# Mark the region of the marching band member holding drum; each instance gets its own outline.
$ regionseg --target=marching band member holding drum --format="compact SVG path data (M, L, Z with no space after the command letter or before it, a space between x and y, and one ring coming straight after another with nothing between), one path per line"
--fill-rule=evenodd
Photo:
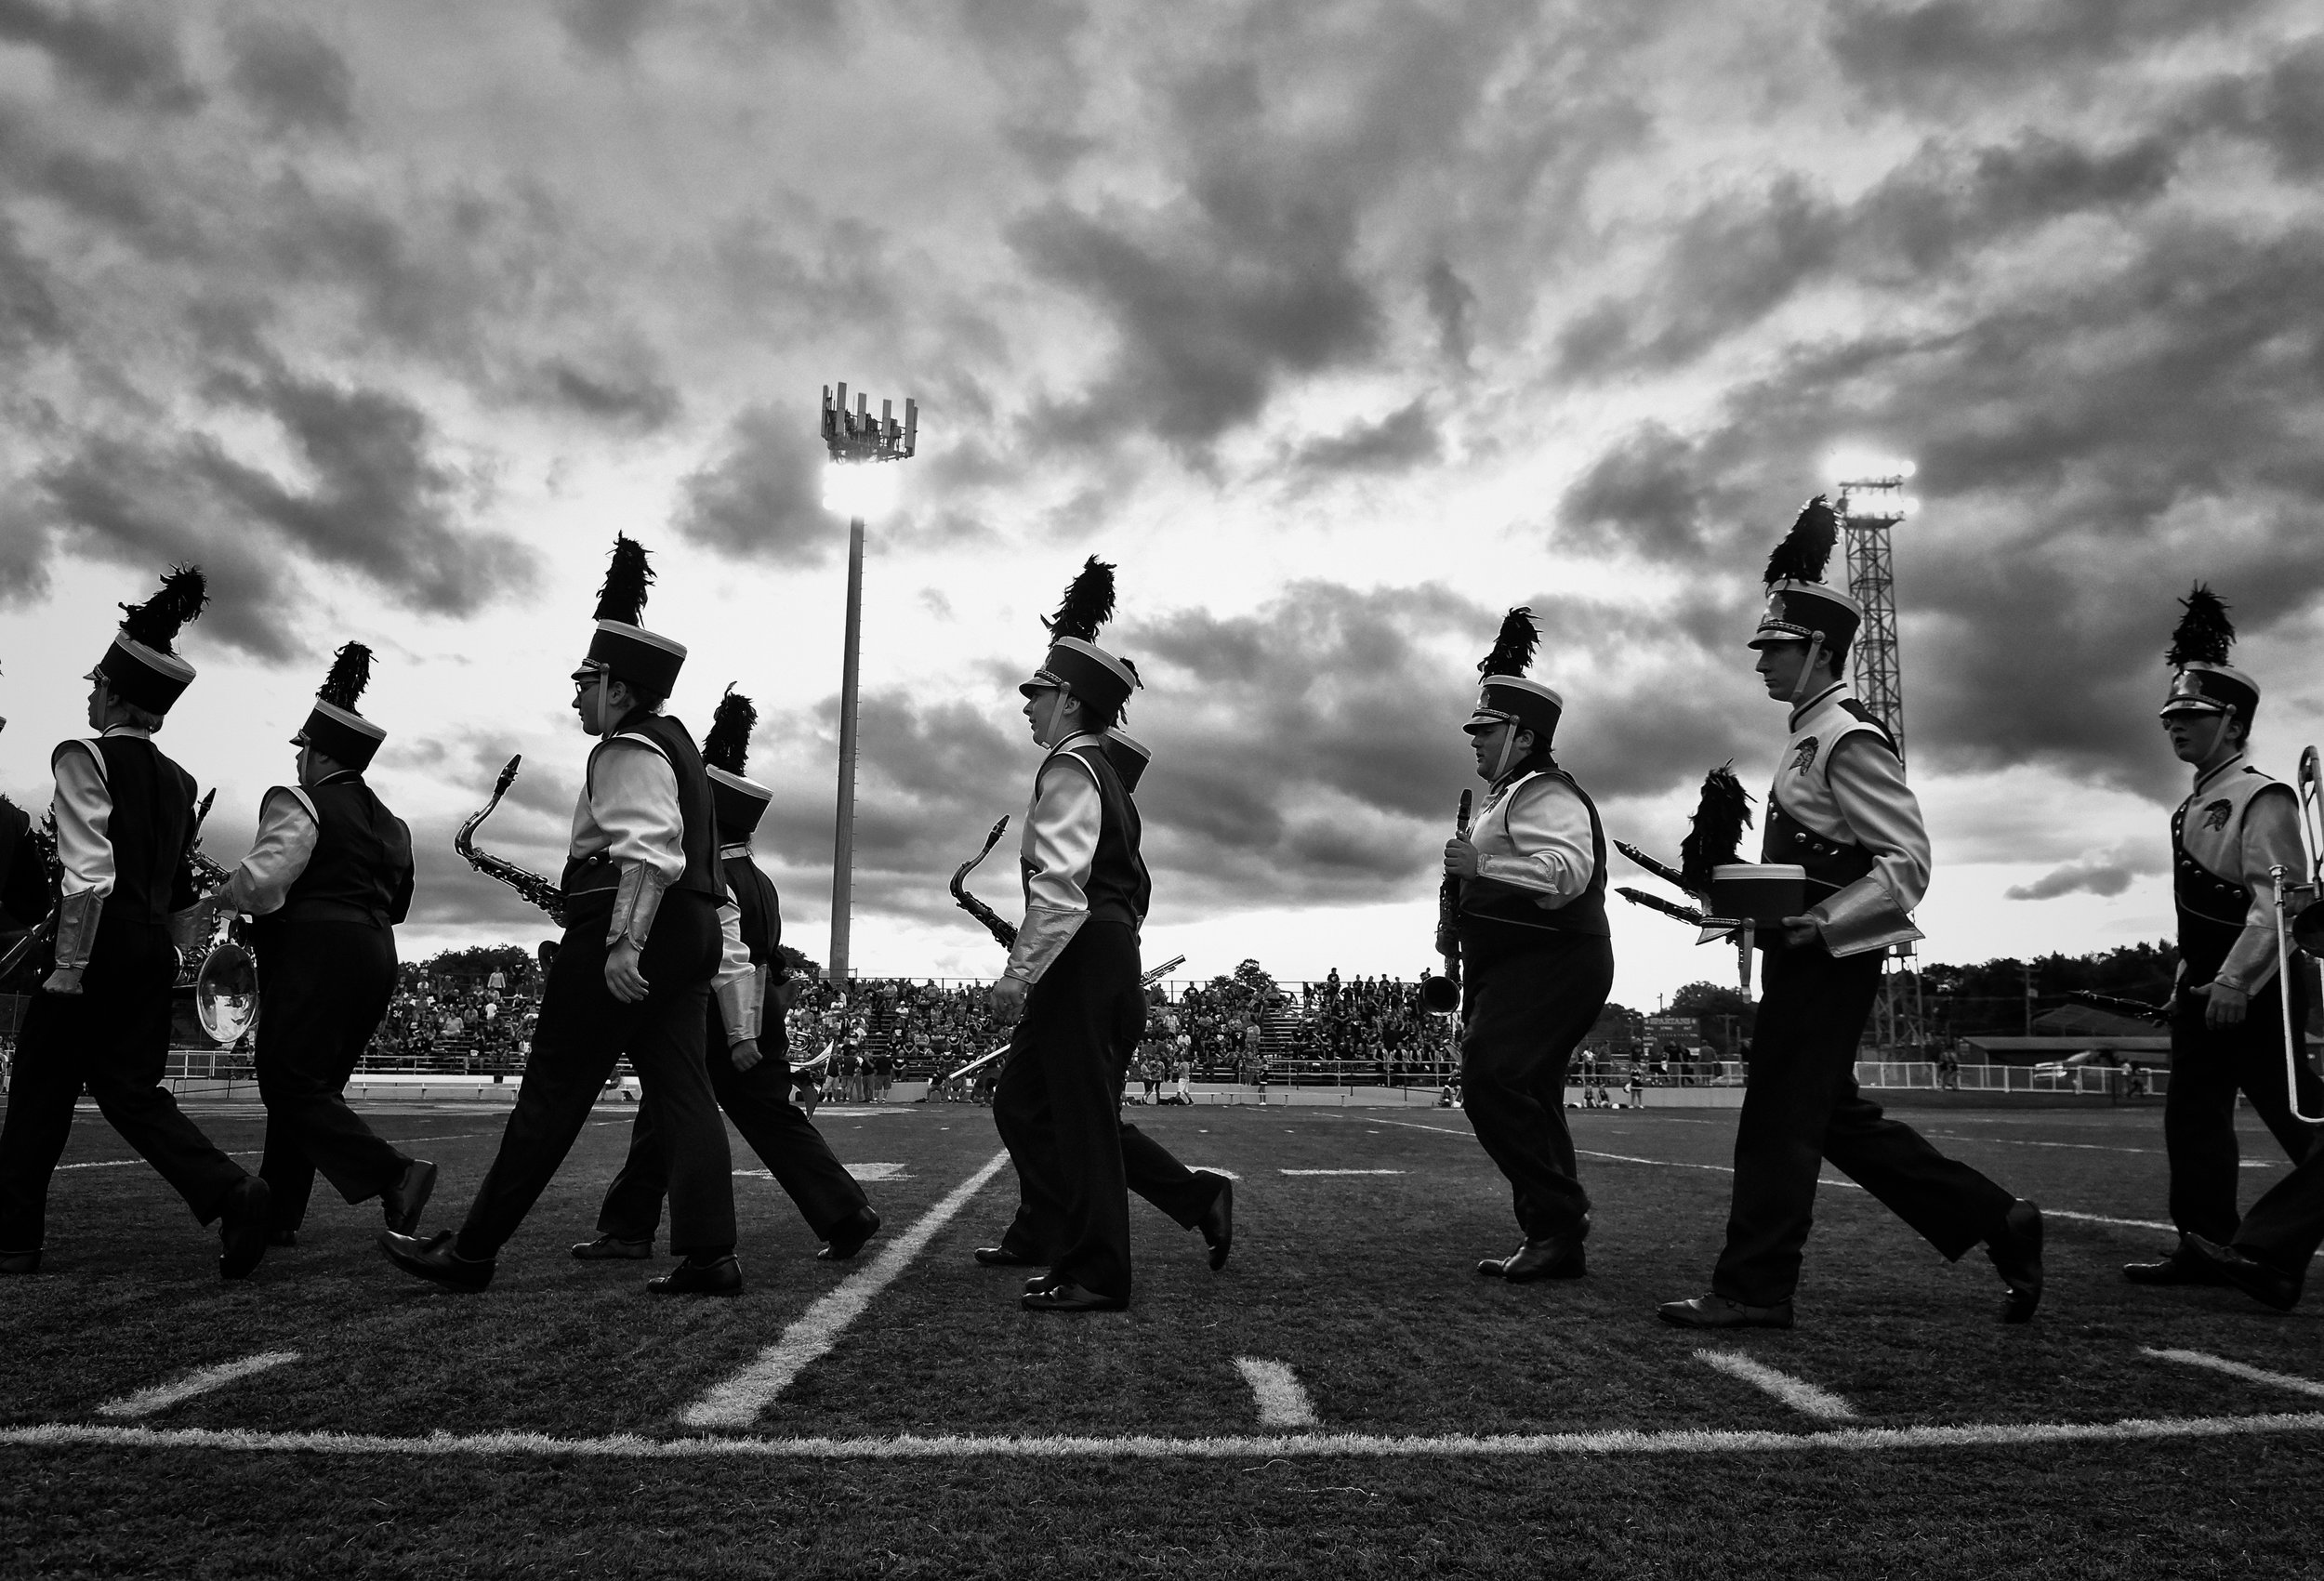
M341 648L298 735L297 784L271 787L262 799L259 826L250 852L232 874L221 898L233 910L252 916L262 1013L257 1032L256 1070L269 1121L260 1176L270 1185L271 1240L278 1245L295 1245L318 1169L349 1204L379 1197L390 1230L415 1230L438 1172L434 1164L407 1156L375 1133L344 1101L342 1090L393 998L399 969L392 927L405 918L414 888L414 865L408 828L381 804L363 777L386 733L355 709L369 677L371 650L351 642Z
M642 547L619 535L597 610L596 636L574 679L574 708L585 731L600 741L589 756L563 878L566 929L549 975L519 1094L495 1159L460 1230L423 1240L389 1231L379 1240L386 1256L407 1271L454 1290L481 1291L491 1281L498 1250L513 1234L576 1140L618 1058L628 1055L668 1158L671 1248L685 1260L646 1285L651 1293L733 1295L740 1291L728 1141L705 1065L704 1039L711 982L721 965L720 876L710 782L694 743L680 721L659 711L683 665L685 646L637 625L652 577Z
M0 1273L33 1273L42 1262L46 1188L70 1134L75 1101L86 1084L109 1123L182 1195L202 1224L220 1223L222 1278L245 1278L268 1245L268 1188L213 1145L164 1088L178 939L190 942L207 915L194 894L189 855L195 840L195 783L151 740L196 673L172 648L178 633L206 603L206 583L197 568L170 571L154 599L126 611L112 645L89 675L88 720L98 738L63 742L53 754L54 811L63 881L48 970L20 1033L0 1149Z
M2324 1113L2324 1092L2304 1058L2294 1061L2300 1090L2289 1093L2271 868L2280 863L2296 882L2307 870L2293 790L2251 765L2244 755L2260 692L2254 679L2226 665L2235 633L2225 606L2199 584L2190 593L2166 657L2174 673L2160 719L2175 755L2193 769L2193 789L2172 816L2173 877L2181 960L2171 1005L2172 1068L2164 1115L2172 1219L2183 1236L2181 1246L2159 1260L2125 1265L2126 1278L2148 1285L2216 1284L2224 1272L2194 1242L2241 1245L2236 1204L2239 1160L2233 1115L2240 1089L2297 1166L2314 1153L2316 1129L2294 1114ZM2259 1262L2274 1265L2285 1252L2266 1225L2282 1218L2279 1204L2262 1221ZM2304 986L2296 978L2290 986L2294 1028L2306 1024ZM2304 1271L2310 1245L2285 1268Z
M2003 1322L2029 1321L2042 1296L2040 1210L1935 1148L1859 1093L1852 1074L1855 1051L1880 987L1882 956L1894 944L1921 937L1908 917L1929 883L1930 841L1894 740L1841 679L1847 649L1863 617L1857 604L1819 580L1837 538L1838 520L1820 495L1810 502L1767 564L1768 606L1750 642L1768 696L1789 706L1789 735L1767 802L1762 862L1804 865L1810 907L1760 936L1768 956L1736 1142L1731 1214L1710 1296L1663 1304L1660 1317L1685 1327L1788 1327L1821 1164L1829 1159L1954 1261L1982 1242L2004 1282Z
M1464 727L1488 796L1472 829L1444 848L1444 872L1460 886L1454 923L1462 968L1461 1104L1483 1148L1510 1182L1524 1242L1512 1255L1480 1261L1477 1272L1518 1282L1583 1276L1591 1212L1564 1111L1567 1063L1604 1009L1613 983L1614 964L1605 909L1605 839L1594 803L1552 758L1552 740L1564 705L1556 691L1525 678L1538 639L1529 610L1509 611L1492 651L1478 667L1483 679L1475 708Z

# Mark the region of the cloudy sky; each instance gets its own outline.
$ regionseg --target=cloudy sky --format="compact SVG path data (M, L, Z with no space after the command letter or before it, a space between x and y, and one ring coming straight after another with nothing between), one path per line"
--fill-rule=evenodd
M674 712L699 730L729 680L762 707L753 771L779 788L759 843L798 943L825 954L846 524L822 507L816 402L826 382L921 404L921 444L867 559L856 963L866 971L988 973L998 953L941 890L996 816L1021 811L1032 758L1010 688L1042 646L1037 618L1088 551L1120 564L1116 646L1146 676L1128 722L1158 754L1142 796L1157 891L1147 946L1207 975L1254 954L1283 974L1415 970L1425 962L1435 861L1467 764L1458 722L1502 608L1529 602L1548 627L1538 673L1569 696L1560 751L1621 836L1673 851L1702 771L1731 757L1754 787L1771 775L1782 720L1748 672L1758 565L1805 495L1881 465L1914 470L1895 551L1911 759L1940 863L1923 920L1936 959L2103 947L2168 930L2165 816L2181 780L2153 722L2174 596L2200 575L2230 601L2267 693L2258 757L2279 774L2323 729L2324 33L2312 7L2216 0L1189 4L947 3L0 4L0 787L36 806L114 616L172 559L203 563L218 601L182 645L202 671L163 741L219 798L209 848L237 855L333 646L358 638L380 651L368 712L393 732L372 779L416 829L424 880L404 948L544 934L540 918L450 854L449 836L513 751L527 768L485 843L554 872L584 751L563 705L612 533L645 540L660 573L648 621L693 645ZM1733 964L1673 925L1621 908L1618 996L1634 1004ZM978 888L1014 909L1000 863Z

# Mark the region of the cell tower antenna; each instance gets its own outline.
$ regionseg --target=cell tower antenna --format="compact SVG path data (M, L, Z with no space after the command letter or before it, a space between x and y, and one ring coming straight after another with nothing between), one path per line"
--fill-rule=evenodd
M1902 475L1841 481L1838 513L1842 520L1850 596L1864 609L1863 622L1853 650L1853 679L1860 701L1889 729L1901 756L1906 748L1906 728L1890 531L1905 519Z

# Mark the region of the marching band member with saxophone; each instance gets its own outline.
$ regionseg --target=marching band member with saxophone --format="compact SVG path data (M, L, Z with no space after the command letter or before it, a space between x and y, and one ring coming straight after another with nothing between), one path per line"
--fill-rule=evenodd
M1528 609L1510 610L1491 652L1478 667L1483 679L1475 707L1464 726L1487 797L1469 833L1446 844L1443 872L1460 887L1454 924L1462 971L1461 1102L1481 1145L1509 1181L1524 1242L1512 1256L1480 1260L1477 1272L1515 1282L1583 1276L1591 1210L1564 1111L1568 1061L1603 1010L1612 988L1614 966L1605 906L1605 838L1593 801L1552 757L1563 700L1555 691L1525 677L1538 639ZM1450 956L1454 941L1439 940L1439 952Z
M668 1161L671 1247L684 1261L645 1286L651 1293L733 1295L740 1291L728 1140L706 1069L704 1045L710 984L721 963L720 902L724 897L709 777L685 727L661 710L686 657L684 645L638 626L652 575L641 546L617 535L588 656L574 674L574 707L583 731L600 740L589 755L563 878L565 931L548 978L521 1087L497 1154L460 1231L423 1239L390 1231L379 1238L383 1252L404 1271L454 1290L479 1291L490 1284L498 1250L513 1234L574 1142L617 1060L627 1054L639 1074Z
M880 1217L809 1117L789 1100L792 1083L785 1010L790 989L779 946L783 924L776 888L752 859L751 837L772 796L769 787L743 776L756 706L730 687L720 702L702 751L711 786L722 874L731 901L720 908L727 955L707 1006L706 1061L715 1100L825 1245L817 1257L837 1262L853 1258L881 1225ZM634 1123L629 1153L601 1206L597 1239L574 1245L573 1255L587 1261L649 1258L669 1171L651 1109L641 1108Z
M1735 1152L1735 1178L1725 1241L1709 1296L1662 1304L1657 1315L1682 1327L1788 1327L1822 1162L1830 1161L1954 1261L1982 1242L2005 1285L2002 1322L2028 1322L2042 1297L2040 1210L1936 1148L1858 1092L1852 1063L1881 984L1881 959L1891 945L1921 937L1909 919L1930 879L1931 845L1893 737L1841 679L1848 648L1863 618L1859 606L1820 580L1838 535L1838 519L1819 494L1807 505L1767 563L1768 605L1750 642L1767 696L1789 707L1789 741L1766 802L1762 862L1804 866L1809 907L1756 936L1769 953Z
M380 1198L389 1230L411 1232L437 1179L435 1164L408 1156L377 1136L345 1102L342 1089L385 1014L397 984L398 965L393 929L407 914L415 882L409 829L381 803L363 777L386 734L355 707L370 678L371 650L358 642L340 648L302 728L291 742L298 750L296 785L274 785L262 799L257 837L218 897L234 911L252 916L262 1013L257 1034L256 1069L268 1122L260 1176L270 1186L271 1237L274 1245L295 1245L318 1169L349 1204Z
M69 1136L75 1101L86 1084L108 1121L182 1196L202 1224L220 1223L220 1276L245 1278L268 1245L268 1187L215 1147L164 1087L178 938L191 939L207 914L197 902L189 856L195 839L195 783L151 741L196 672L172 647L178 630L206 604L206 583L198 568L181 566L164 576L160 592L141 606L126 606L118 634L89 677L88 718L97 739L65 741L52 755L58 850L64 875L47 973L20 1035L5 1127L0 1129L0 1273L33 1273L42 1261L46 1189Z
M2220 1284L2237 1260L2289 1273L2294 1292L2316 1242L2281 1232L2283 1181L2256 1206L2249 1256L2236 1208L2238 1171L2234 1108L2240 1090L2297 1166L2317 1153L2317 1129L2297 1116L2323 1113L2324 1093L2305 1058L2287 1060L2282 994L2291 994L2291 1025L2304 1028L2307 1009L2301 976L2278 982L2272 868L2280 864L2295 883L2307 873L2295 792L2251 765L2244 755L2261 692L2255 679L2226 665L2235 635L2225 606L2202 585L2191 590L2165 658L2174 670L2160 720L2175 755L2193 771L2193 788L2172 815L2173 878L2181 960L2171 1003L2172 1068L2164 1114L2171 1218L2182 1235L2181 1246L2158 1260L2125 1265L2126 1278L2144 1285ZM2287 1068L2297 1070L2298 1092L2288 1091Z

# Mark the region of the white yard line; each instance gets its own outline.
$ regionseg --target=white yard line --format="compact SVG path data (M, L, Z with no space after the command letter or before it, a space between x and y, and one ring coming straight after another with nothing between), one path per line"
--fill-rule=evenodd
M299 1360L299 1352L272 1350L196 1370L169 1382L143 1390L98 1405L96 1415L119 1418L144 1416L196 1395L207 1392L251 1375Z
M2077 1221L2176 1232L2176 1226L2167 1222L2111 1217L2043 1206L2040 1210L2044 1218L2054 1218Z
M0 1447L180 1449L203 1452L304 1453L348 1456L512 1456L678 1460L715 1457L813 1460L1013 1458L1268 1459L1285 1457L1392 1457L1701 1455L1948 1449L2200 1439L2324 1432L2324 1412L2225 1416L1843 1429L1811 1431L1670 1429L1651 1431L1624 1429L1532 1435L1402 1436L1322 1433L1200 1437L969 1435L828 1438L699 1437L663 1441L631 1434L576 1439L515 1431L399 1437L312 1431L289 1432L50 1424L0 1429Z
M1278 1168L1279 1175L1290 1177L1395 1176L1402 1176L1408 1172L1399 1169L1373 1168Z
M1236 1358L1235 1364L1253 1392L1258 1406L1260 1426L1274 1428L1313 1427L1317 1420L1313 1403L1291 1367L1284 1362L1251 1358Z
M2208 1369L2248 1381L2274 1386L2313 1396L2324 1397L2324 1383L2294 1376L2271 1372L2207 1353L2178 1349L2159 1349L2142 1347L2142 1354Z
M905 1230L892 1238L871 1262L812 1304L780 1337L736 1374L714 1386L680 1416L686 1426L747 1428L805 1367L832 1349L873 1298L900 1274L935 1235L1009 1161L1004 1150Z
M1694 1351L1695 1359L1726 1375L1754 1386L1805 1415L1825 1421L1854 1420L1857 1414L1845 1399L1837 1394L1735 1351L1704 1349Z

